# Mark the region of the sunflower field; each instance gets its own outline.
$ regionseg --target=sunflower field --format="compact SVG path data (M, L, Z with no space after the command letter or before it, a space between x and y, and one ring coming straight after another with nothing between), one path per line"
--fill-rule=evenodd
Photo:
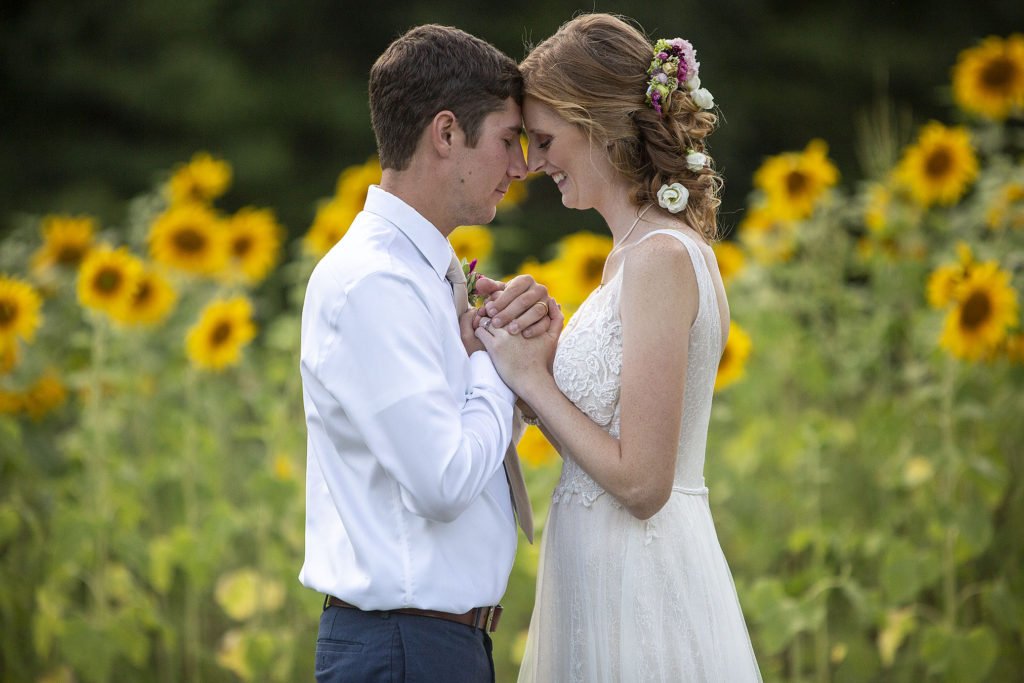
M755 190L734 235L715 245L734 319L717 379L706 472L717 528L737 586L766 681L1015 681L1024 667L1024 334L1020 316L1024 258L1024 36L992 37L962 52L952 69L950 120L916 127L884 105L861 122L863 179L841 178L823 139L766 159L754 176ZM323 599L296 581L303 554L305 435L298 364L299 319L306 280L317 260L340 239L382 171L373 158L343 170L333 193L312 210L306 235L290 242L270 207L245 207L229 214L216 205L233 180L230 161L200 152L126 207L124 224L103 226L87 215L29 217L2 240L0 267L0 679L16 681L290 681L311 679L316 624ZM450 235L457 252L488 274L530 272L572 313L599 281L611 238L584 232L568 234L512 269L504 265L529 217L529 179L513 186L492 226L463 226ZM514 680L532 605L538 547L521 543L494 643L498 680ZM558 457L534 427L520 444L540 529L559 469Z

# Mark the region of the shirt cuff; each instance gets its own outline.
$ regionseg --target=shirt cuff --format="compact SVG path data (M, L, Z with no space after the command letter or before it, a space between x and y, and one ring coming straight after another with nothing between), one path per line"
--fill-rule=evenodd
M492 391L511 405L515 405L516 395L507 387L500 377L486 351L480 350L473 353L470 357L470 386L478 386Z

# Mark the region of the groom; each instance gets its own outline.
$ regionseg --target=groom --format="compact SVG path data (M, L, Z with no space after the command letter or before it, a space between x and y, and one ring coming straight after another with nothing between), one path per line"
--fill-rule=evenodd
M446 237L459 225L488 223L511 182L525 178L526 167L520 146L522 79L514 62L491 45L454 28L431 25L414 28L391 44L371 69L369 90L371 115L383 172L381 185L369 187L365 206L339 244L320 261L309 279L302 316L301 370L307 427L306 554L299 581L326 596L316 648L317 681L493 681L490 632L494 630L516 549L516 514L532 542L532 519L517 459L505 457L513 437L513 394L502 382L474 332L474 311L465 309L465 280ZM547 290L526 275L504 284L481 279L477 292L493 295L501 319L532 336L545 332L550 323Z

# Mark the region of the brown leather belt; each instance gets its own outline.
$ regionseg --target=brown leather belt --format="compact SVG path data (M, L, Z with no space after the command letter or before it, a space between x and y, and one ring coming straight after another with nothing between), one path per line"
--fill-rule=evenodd
M488 633L496 631L503 609L501 605L494 606L474 608L465 613L452 613L440 611L411 608L400 608L383 611L442 619L481 629ZM359 608L338 598L328 595L325 601L325 605L358 610Z

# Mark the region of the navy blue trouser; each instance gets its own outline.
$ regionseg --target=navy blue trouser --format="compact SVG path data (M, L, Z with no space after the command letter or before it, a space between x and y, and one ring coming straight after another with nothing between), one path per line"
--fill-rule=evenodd
M315 673L317 683L367 682L494 683L494 674L491 638L483 630L438 618L390 612L368 611L329 606L321 614L316 650Z

